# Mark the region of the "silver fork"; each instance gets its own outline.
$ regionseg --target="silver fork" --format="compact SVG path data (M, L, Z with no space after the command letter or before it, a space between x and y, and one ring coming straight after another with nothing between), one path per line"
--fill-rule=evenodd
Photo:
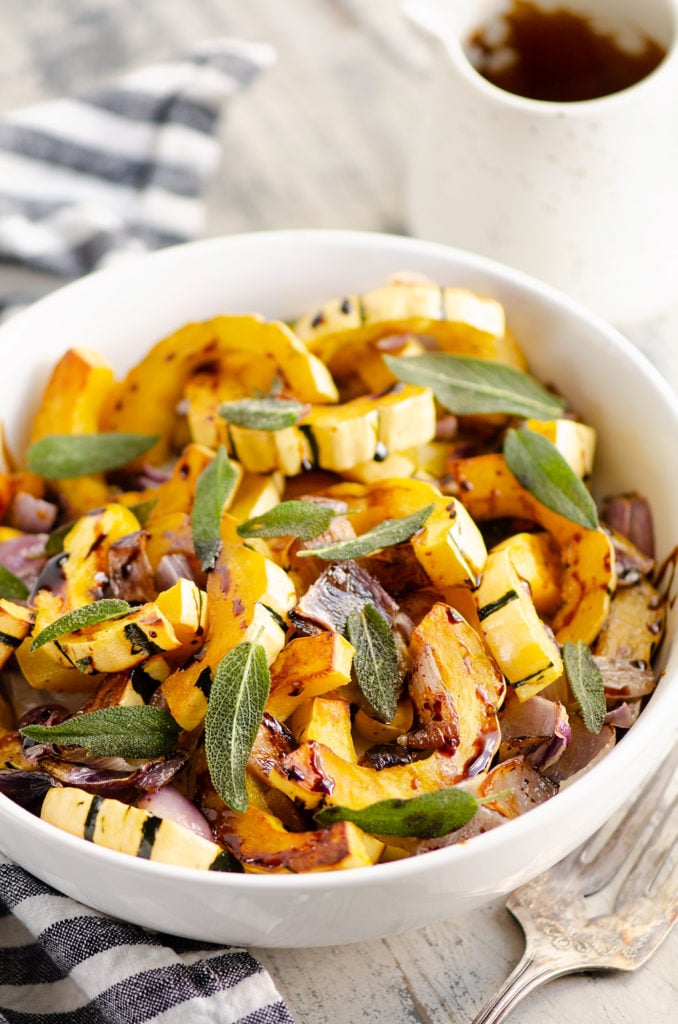
M669 803L666 792L678 765L677 747L627 810L610 835L608 825L553 868L513 892L506 906L523 927L526 941L525 953L507 980L476 1017L472 1024L500 1024L532 990L565 974L597 970L633 971L642 965L664 941L678 917L678 859L671 854L678 838L678 798ZM589 898L602 890L613 899L611 912L592 914Z

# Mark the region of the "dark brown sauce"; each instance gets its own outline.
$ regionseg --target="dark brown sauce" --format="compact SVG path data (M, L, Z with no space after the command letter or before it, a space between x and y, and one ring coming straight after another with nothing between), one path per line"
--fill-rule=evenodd
M639 46L633 50L623 48L613 34L604 31L586 16L564 7L546 10L526 0L514 0L513 6L500 17L505 30L501 39L495 25L479 27L469 39L469 56L476 70L491 83L511 93L533 99L560 102L571 102L594 99L620 91L642 80L659 65L667 51L648 36L639 36Z

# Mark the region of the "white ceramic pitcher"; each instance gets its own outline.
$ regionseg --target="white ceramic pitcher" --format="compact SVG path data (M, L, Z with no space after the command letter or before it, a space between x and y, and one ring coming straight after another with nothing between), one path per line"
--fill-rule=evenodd
M562 7L604 17L608 26L635 26L666 48L668 54L652 74L618 93L586 101L562 103L529 99L509 93L488 82L474 68L463 50L470 33L504 5L495 0L405 0L405 14L431 37L435 52L427 84L423 86L421 115L414 132L407 189L408 225L413 234L488 255L550 282L616 323L628 324L654 316L678 300L678 0L541 0L541 7Z

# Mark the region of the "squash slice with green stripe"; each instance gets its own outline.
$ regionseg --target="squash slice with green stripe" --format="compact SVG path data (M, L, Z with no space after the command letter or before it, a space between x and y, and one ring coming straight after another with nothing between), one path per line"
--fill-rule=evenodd
M144 810L113 799L90 794L76 787L54 787L48 791L44 798L40 815L43 820L75 836L119 852L157 862L205 870L232 870L233 861L231 855L220 846L168 819L162 819Z
M296 591L288 574L274 562L246 545L235 531L236 521L227 513L222 520L222 546L214 569L209 573L207 585L207 615L204 646L195 659L169 675L160 686L171 714L184 730L193 730L201 723L206 712L213 674L222 658L242 641L257 642L264 647L270 665L285 645L287 624L286 616L296 603Z
M336 387L329 371L283 323L253 316L220 316L208 321L188 324L155 345L145 357L130 370L124 380L114 387L106 417L106 430L159 435L160 441L142 458L154 464L162 463L167 457L176 422L176 409L183 396L184 383L203 366L214 366L216 372L228 374L242 381L247 393L268 393L276 379L281 381L286 393L304 403L336 402L338 397Z
M354 370L361 353L370 343L387 336L410 333L420 334L435 338L440 349L458 354L495 360L523 369L527 366L524 354L506 327L504 309L497 300L479 296L463 288L443 287L428 281L401 282L383 285L360 295L350 295L334 299L300 317L294 324L294 330L304 343L327 364L332 372L339 376Z
M601 527L591 530L573 522L546 507L517 481L508 468L503 455L491 454L452 461L450 468L459 488L460 499L475 520L481 521L496 518L517 517L537 522L554 537L559 546L562 566L561 592L559 606L549 623L561 645L568 641L591 644L599 633L609 613L611 596L615 591L617 579L613 546L609 536Z
M11 656L31 630L35 617L32 609L0 597L0 667L4 666Z
M563 666L558 645L536 612L527 582L519 576L511 557L511 547L490 551L477 594L478 613L484 638L493 657L508 682L523 702L563 675Z

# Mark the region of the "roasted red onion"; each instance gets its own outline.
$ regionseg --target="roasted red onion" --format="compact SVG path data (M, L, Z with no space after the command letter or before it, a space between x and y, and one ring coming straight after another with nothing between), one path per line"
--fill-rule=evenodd
M48 533L26 533L0 543L0 564L25 582L29 589L33 586L46 561L44 550L48 537Z
M13 496L6 522L13 527L27 533L35 535L48 532L53 528L58 512L58 507L53 503L37 497L28 492L20 491Z
M520 701L514 693L510 691L500 715L501 737L500 760L504 761L519 754L524 754L532 766L538 769L544 769L555 763L561 756L571 739L572 735L567 711L563 704L537 695L524 702Z
M157 817L169 819L200 836L213 841L212 831L207 821L201 812L185 797L181 794L170 784L152 793L146 793L136 801L136 805L144 810L148 811Z

